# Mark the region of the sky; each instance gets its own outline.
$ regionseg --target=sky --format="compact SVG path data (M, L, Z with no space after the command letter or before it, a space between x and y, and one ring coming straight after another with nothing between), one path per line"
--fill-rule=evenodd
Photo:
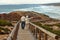
M49 3L53 3L60 2L60 0L0 0L0 5L11 4L40 4Z

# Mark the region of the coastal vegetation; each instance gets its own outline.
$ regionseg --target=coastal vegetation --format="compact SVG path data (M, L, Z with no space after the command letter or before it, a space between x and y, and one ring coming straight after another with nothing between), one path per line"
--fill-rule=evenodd
M0 34L6 34L11 32L12 31L8 28L11 26L13 26L11 22L10 24L10 22L6 20L0 19ZM7 27L6 28L6 26L7 26Z
M0 26L7 26L5 25L9 26L13 26L9 21L0 19Z
M0 34L8 34L12 31L7 28L4 28L0 27Z
M51 32L60 36L60 30L54 30L52 29L54 28L49 25L43 25L39 22L32 22L37 25L38 25L38 26L43 28ZM60 24L54 24L56 25L60 27Z

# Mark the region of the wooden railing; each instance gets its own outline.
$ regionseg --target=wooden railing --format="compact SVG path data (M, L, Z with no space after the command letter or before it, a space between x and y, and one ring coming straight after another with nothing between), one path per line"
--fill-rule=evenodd
M60 37L55 34L52 33L36 25L30 22L29 24L29 28L30 30L36 38L38 40L60 40Z
M7 39L8 40L16 40L17 39L17 35L19 27L20 22L17 22L17 23L10 34Z

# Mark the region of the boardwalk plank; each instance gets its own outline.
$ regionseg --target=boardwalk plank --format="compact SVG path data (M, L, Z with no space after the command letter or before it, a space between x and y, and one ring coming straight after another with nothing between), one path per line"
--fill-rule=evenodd
M35 40L35 39L28 29L26 29L27 27L23 30L22 28L21 30L21 25L18 32L17 40Z

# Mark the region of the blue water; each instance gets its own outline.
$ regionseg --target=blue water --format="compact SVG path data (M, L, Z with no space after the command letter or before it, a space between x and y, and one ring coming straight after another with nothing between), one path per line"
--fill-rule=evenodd
M19 4L17 5L0 5L0 13L3 12L10 12L17 9L22 9L27 8L36 7L40 5L38 4L20 4L22 5Z
M52 18L60 19L60 7L54 6L44 6L37 4L22 4L24 5L20 4L22 5L0 5L0 13L6 13L14 11L33 11L45 14L51 17Z

